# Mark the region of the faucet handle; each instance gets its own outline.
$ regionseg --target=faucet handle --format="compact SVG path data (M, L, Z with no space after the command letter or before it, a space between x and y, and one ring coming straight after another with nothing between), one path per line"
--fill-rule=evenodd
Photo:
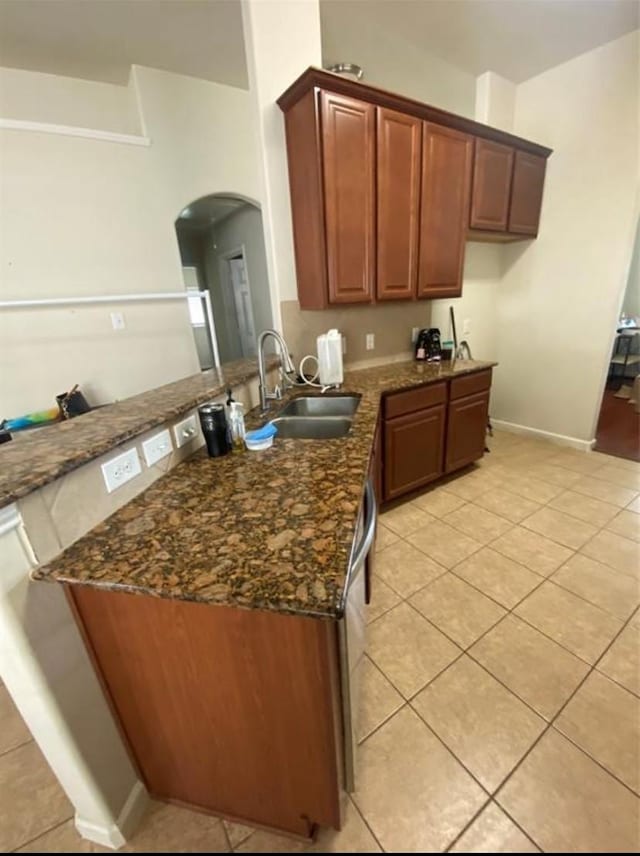
M279 401L282 397L282 391L281 386L277 384L274 388L273 394L273 398Z

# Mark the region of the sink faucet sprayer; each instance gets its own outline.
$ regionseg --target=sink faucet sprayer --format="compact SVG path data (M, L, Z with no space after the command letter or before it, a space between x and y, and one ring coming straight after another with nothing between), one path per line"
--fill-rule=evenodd
M257 346L258 356L260 400L261 410L264 414L268 409L269 400L280 400L285 389L297 386L310 386L318 388L324 393L328 389L334 387L338 388L342 381L342 368L341 337L336 329L318 338L318 352L320 359L312 354L305 356L300 363L299 372L302 382L295 379L296 370L283 337L277 330L267 329L260 333ZM281 385L277 384L272 392L267 389L264 343L269 336L274 337L280 351L281 365L280 369ZM315 374L309 378L305 377L303 366L308 358L315 359L318 364ZM334 342L333 357L327 356L326 341ZM336 338L340 344L336 345Z
M268 408L268 401L281 399L283 390L294 383L289 379L288 374L295 373L295 368L292 362L287 345L280 333L274 330L268 329L261 332L258 339L258 348L259 385L261 409L264 413ZM267 390L264 344L266 340L270 336L274 338L278 345L280 351L282 387L277 384L272 392Z

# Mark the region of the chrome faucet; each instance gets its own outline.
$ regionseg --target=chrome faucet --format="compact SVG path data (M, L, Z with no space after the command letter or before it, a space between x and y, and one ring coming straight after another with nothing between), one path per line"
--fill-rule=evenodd
M261 410L264 414L268 409L268 401L281 399L283 391L292 384L287 377L287 373L291 373L295 371L286 343L280 333L268 328L260 333L257 346L258 356L260 401ZM265 340L270 336L275 339L280 349L282 386L277 385L271 393L267 389L264 347Z

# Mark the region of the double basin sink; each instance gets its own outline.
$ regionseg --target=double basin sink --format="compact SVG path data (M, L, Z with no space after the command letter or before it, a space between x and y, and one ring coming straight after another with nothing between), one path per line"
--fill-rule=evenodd
M333 439L346 436L351 428L353 416L360 402L361 395L344 395L300 396L290 400L271 423L278 428L278 436L282 438L301 439Z

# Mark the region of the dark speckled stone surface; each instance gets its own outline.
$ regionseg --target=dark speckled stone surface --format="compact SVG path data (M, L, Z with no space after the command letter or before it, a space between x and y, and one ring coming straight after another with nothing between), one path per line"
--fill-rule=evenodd
M277 439L271 449L210 459L203 450L175 468L69 548L49 565L34 573L37 578L151 595L322 617L340 617L343 609L343 596L359 508L362 499L382 392L408 388L484 369L495 364L461 360L455 364L431 365L404 362L346 374L343 389L363 394L348 437L321 441Z
M20 498L121 444L163 423L224 392L227 387L240 385L257 376L257 361L245 359L225 364L221 369L212 369L105 406L73 419L17 434L11 442L0 445L0 508ZM278 361L272 357L269 366L277 365Z

